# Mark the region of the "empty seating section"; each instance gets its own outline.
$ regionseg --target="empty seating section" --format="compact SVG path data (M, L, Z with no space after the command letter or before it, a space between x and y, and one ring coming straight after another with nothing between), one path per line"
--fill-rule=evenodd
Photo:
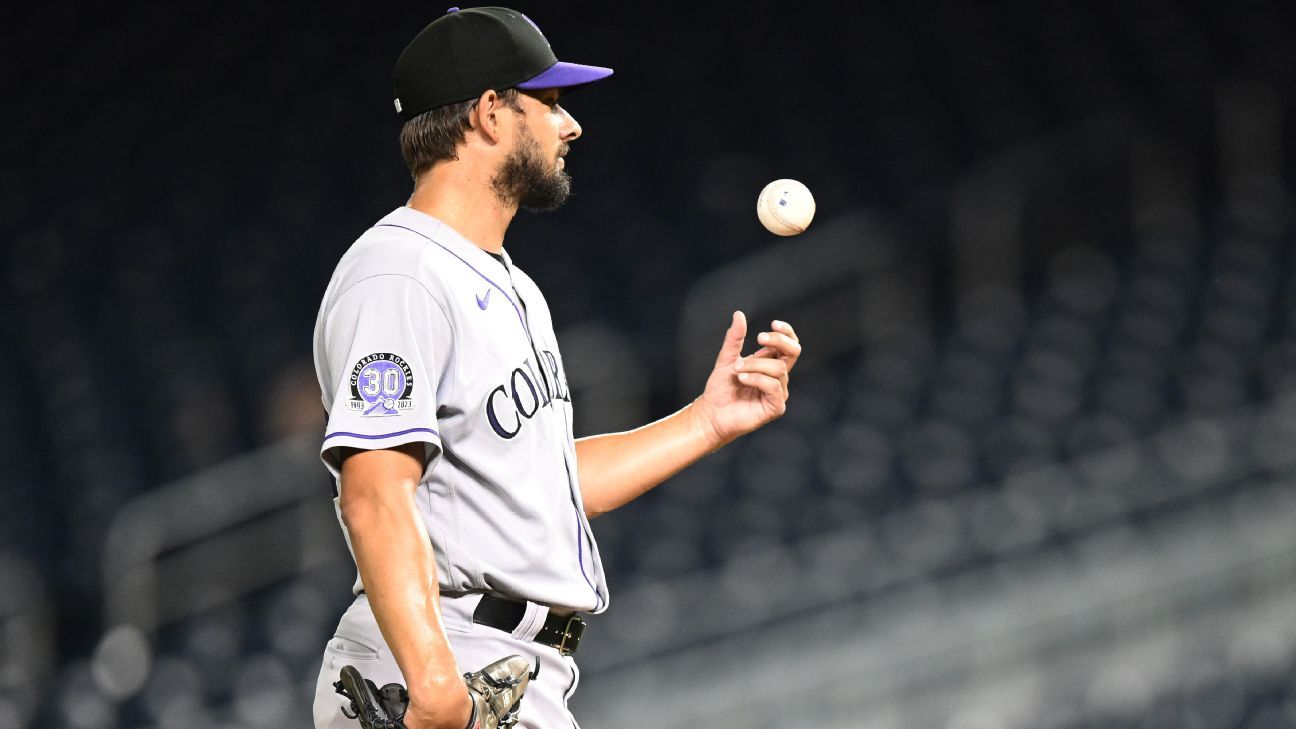
M1045 549L1076 549L1101 525L1129 524L1135 551L1141 521L1193 505L1227 504L1238 482L1290 477L1296 423L1280 406L1243 445L1209 419L1282 403L1296 391L1296 249L1286 198L1246 219L1213 156L1230 144L1215 133L1220 88L1240 78L1261 81L1291 107L1293 18L1281 3L1203 4L1159 0L982 4L938 0L860 7L848 19L807 11L795 43L781 42L779 6L758 6L738 23L709 11L645 10L634 25L671 27L673 47L707 47L706 61L671 58L602 15L585 32L566 2L535 11L555 45L619 68L609 87L569 99L588 136L572 152L577 197L557 216L518 219L509 252L550 292L557 328L596 319L630 332L648 371L654 410L675 408L673 333L690 276L722 266L764 243L750 207L765 180L796 175L817 192L821 217L865 207L884 210L906 231L933 287L931 325L796 373L788 417L714 455L629 507L593 522L615 594L616 645L643 651L711 609L738 625L772 618L780 601L867 601L913 581L949 577ZM161 629L148 646L147 675L138 689L115 696L92 652L103 634L100 558L108 520L130 498L298 430L322 425L308 351L315 310L334 262L357 233L408 196L386 85L393 56L428 8L366 10L348 5L306 14L282 4L237 2L198 7L146 1L122 7L71 6L24 11L5 32L7 77L0 81L11 147L0 158L0 303L6 356L0 358L0 550L37 565L58 608L58 690L40 710L73 729L193 726L307 727L321 646L350 598L347 570L318 569ZM1112 224L1122 237L1068 242L1024 238L1028 263L1020 286L990 285L954 293L949 268L950 195L958 179L997 155L1054 131L1115 110L1203 155L1189 222ZM1289 649L1252 674L1209 673L1131 706L1039 718L1038 727L1296 728L1296 658ZM43 726L14 696L0 678L0 725ZM691 605L674 582L714 580L714 605ZM1120 221L1130 210L1100 209Z

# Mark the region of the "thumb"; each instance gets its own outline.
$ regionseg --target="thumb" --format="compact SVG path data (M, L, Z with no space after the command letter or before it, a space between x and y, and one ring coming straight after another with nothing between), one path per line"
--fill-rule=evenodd
M726 333L716 361L716 366L727 366L736 360L740 355L747 331L747 324L745 316L742 311L734 311L732 322Z

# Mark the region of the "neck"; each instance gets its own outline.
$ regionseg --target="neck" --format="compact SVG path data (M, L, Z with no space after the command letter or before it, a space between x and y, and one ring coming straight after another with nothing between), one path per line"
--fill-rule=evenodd
M498 254L502 251L504 235L517 210L516 205L509 205L500 200L491 187L492 172L480 165L472 165L459 160L451 160L436 164L419 177L407 206L436 218L448 225L465 238L487 252Z

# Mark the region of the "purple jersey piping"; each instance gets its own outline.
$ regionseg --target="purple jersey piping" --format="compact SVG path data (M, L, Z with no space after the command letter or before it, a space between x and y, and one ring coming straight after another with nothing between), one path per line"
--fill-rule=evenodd
M488 283L501 292L514 308L521 324L529 339L531 338L529 328L521 311L516 303L503 288L463 258L447 247L429 236L409 227L390 223L379 223L373 227L392 227L406 230L426 239L444 250L451 255L458 259Z
M517 304L504 288L483 273L462 257L447 247L424 233L406 226L389 223L379 223L373 227L391 227L406 230L426 239L459 260L471 270L501 293L514 309L527 337L531 341L531 335L526 320ZM584 532L578 513L577 520L577 534L578 560L582 577L594 593L596 598L596 610L603 604L601 595L586 573L583 557ZM429 429L413 429L390 435L398 435L419 430L426 430L440 437L438 433ZM357 436L365 438L389 437L387 436Z
M582 576L595 595L596 599L596 605L594 609L598 610L602 604L601 596L598 590L593 584L586 573L583 558L583 543L585 539L584 531L578 513L577 525L578 559Z
M374 440L404 435L417 432L425 432L436 436L439 440L440 436L436 430L430 428L418 427L385 434L371 435L349 432L339 431L328 434L324 437L324 441L334 437L344 436L370 440Z

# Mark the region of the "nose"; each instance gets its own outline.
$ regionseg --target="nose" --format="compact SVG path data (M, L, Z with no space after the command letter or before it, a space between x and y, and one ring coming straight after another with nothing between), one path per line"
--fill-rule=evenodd
M581 126L565 108L560 107L563 115L563 124L561 128L562 140L566 142L573 141L581 136L582 132Z

